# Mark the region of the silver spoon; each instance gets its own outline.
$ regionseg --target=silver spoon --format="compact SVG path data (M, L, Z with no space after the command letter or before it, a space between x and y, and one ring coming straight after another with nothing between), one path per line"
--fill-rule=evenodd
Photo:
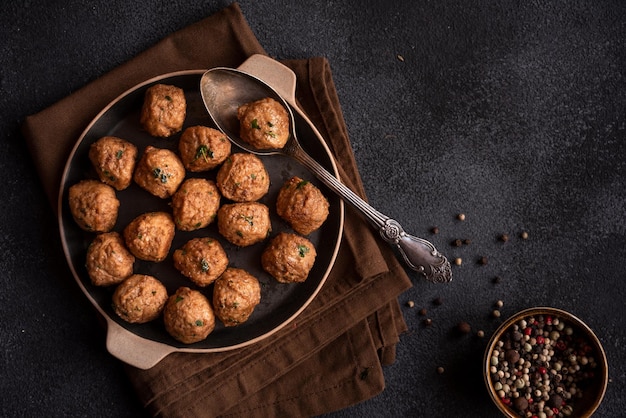
M297 140L294 117L290 106L277 92L260 79L242 71L230 68L217 67L204 73L200 81L200 90L203 101L210 116L218 128L236 145L249 152L259 155L273 155L280 154L290 156L303 165L313 173L326 185L365 216L378 231L383 239L396 247L409 267L421 274L431 282L448 282L453 279L449 261L427 240L407 234L398 222L384 215L372 207L339 181L304 151ZM237 116L238 106L267 97L275 99L287 109L290 119L291 135L286 145L281 149L260 150L253 147L242 140L239 136L239 122Z

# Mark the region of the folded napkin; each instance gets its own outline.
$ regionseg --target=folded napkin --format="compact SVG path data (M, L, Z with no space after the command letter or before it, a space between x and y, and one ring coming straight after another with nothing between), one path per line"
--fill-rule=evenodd
M270 337L247 347L226 352L204 354L172 353L151 369L141 370L127 365L127 373L141 401L152 415L167 417L243 416L247 417L312 416L340 409L369 398L384 390L382 366L395 361L395 347L406 327L397 299L398 295L411 286L410 280L390 249L358 214L347 208L343 236L336 263L320 293L295 321ZM252 54L265 53L246 22L236 2L221 11L171 35L141 54L50 107L25 119L23 133L54 211L64 163L77 139L88 124L104 106L127 89L156 75L179 70L209 68L215 66L237 67ZM323 58L283 61L297 76L297 101L327 142L338 164L342 181L359 195L365 195L353 155L328 61Z

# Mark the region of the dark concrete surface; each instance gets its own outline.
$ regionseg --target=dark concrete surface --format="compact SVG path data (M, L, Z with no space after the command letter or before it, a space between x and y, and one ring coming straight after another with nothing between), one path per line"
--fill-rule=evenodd
M330 62L357 160L371 204L402 223L408 231L432 240L449 258L463 257L463 265L454 267L454 283L432 285L412 275L415 286L400 297L410 331L401 338L396 364L385 368L386 388L381 395L331 417L498 417L481 381L481 358L489 336L504 318L530 306L547 305L569 310L585 321L601 338L608 356L611 381L597 417L618 417L626 415L626 331L624 302L626 295L626 3L617 1L324 1L302 2L241 0L241 9L262 45L277 59L325 56ZM4 1L0 7L0 90L2 186L0 236L0 417L68 416L101 417L138 417L144 415L118 362L106 352L103 333L88 302L73 281L62 252L55 221L18 128L24 117L48 106L139 53L163 37L228 5L229 1L53 1ZM454 335L453 328L462 319L486 333L486 337ZM501 320L490 317L495 301L503 300ZM417 311L426 307L433 326L425 327ZM456 248L449 244L454 238L471 238L471 244ZM507 243L497 241L502 232L511 235ZM476 263L480 256L489 257L486 266ZM467 214L464 222L456 220L457 213ZM529 232L528 240L519 239L521 231ZM437 236L429 233L433 226L440 227Z

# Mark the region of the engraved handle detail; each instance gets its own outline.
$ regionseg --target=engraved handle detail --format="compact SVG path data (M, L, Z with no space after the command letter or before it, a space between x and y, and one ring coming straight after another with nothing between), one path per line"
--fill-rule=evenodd
M406 263L410 268L423 275L425 279L434 283L443 283L452 281L451 267L447 258L438 252L432 243L426 240L407 234L398 222L384 215L372 207L346 186L340 182L302 149L293 136L283 151L301 163L314 173L320 180L365 216L378 231L383 239L397 248Z

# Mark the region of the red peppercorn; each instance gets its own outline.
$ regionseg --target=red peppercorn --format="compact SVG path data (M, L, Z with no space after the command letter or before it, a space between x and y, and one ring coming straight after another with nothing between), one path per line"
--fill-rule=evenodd
M555 407L553 407L552 410L553 411L555 415L559 413L559 408Z
M529 327L528 327L524 329L524 334L528 336L530 336L532 332L532 329Z
M504 397L500 399L502 400L501 401L506 405L510 405L511 401L508 397Z
M564 351L567 347L566 343L564 341L560 340L556 342L556 348L561 351Z
M536 339L537 344L544 344L545 341L543 336L537 336Z
M538 369L538 370L541 374L545 374L547 373L547 369L545 367L541 366Z
M551 325L552 323L552 318L551 316L547 316L546 319L546 324Z

